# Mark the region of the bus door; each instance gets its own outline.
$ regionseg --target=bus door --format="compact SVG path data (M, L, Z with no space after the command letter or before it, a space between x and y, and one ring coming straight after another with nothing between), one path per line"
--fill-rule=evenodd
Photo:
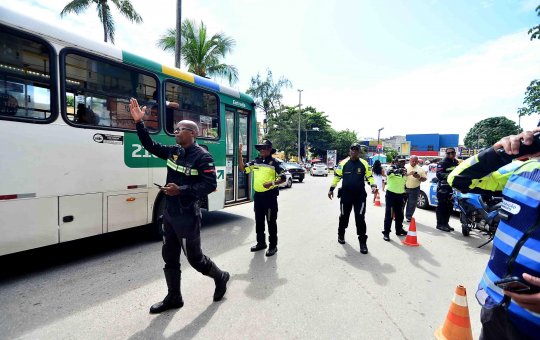
M250 126L249 112L237 109L227 108L226 111L226 175L225 204L231 204L249 199L250 189L250 185L249 176L238 170L238 147L240 143L243 145L242 154L245 164L248 160L248 153L250 140L249 136Z

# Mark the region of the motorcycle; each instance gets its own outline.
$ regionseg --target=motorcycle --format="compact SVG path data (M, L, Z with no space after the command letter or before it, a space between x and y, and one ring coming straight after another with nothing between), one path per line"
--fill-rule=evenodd
M473 229L479 230L489 237L489 240L477 247L480 248L491 242L495 235L500 219L498 211L502 203L502 197L488 197L478 194L468 193L464 194L457 191L454 196L455 205L458 207L460 214L460 221L462 225L462 234L467 237Z

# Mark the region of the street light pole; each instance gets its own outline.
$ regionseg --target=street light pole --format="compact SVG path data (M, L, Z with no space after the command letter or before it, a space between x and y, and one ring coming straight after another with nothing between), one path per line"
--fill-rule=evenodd
M379 147L378 147L380 143L380 133L382 129L383 131L384 127L383 127L379 129L378 130L378 136L377 145L377 149L379 149Z
M298 115L298 146L297 150L298 154L297 162L300 163L300 159L301 155L300 153L301 135L301 94L303 90L299 89L298 88L299 96Z

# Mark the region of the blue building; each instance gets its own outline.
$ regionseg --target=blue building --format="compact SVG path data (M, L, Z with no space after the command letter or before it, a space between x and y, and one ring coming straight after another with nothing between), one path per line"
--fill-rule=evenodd
M426 156L437 156L441 148L452 147L457 147L459 142L459 134L406 134L406 141L410 142L411 148L411 155Z

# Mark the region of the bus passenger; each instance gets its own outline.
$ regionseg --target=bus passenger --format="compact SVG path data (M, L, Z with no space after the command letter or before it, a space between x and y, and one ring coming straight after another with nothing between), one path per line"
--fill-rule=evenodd
M144 148L154 155L167 161L167 184L160 188L166 199L166 209L164 215L162 256L165 262L164 272L168 289L168 293L164 300L151 306L150 313L160 313L169 309L183 307L183 301L180 289L181 272L180 267L180 256L182 248L192 267L201 273L214 279L215 283L213 301L220 301L226 292L226 286L230 276L228 272L220 270L214 262L203 254L201 247L200 228L202 219L200 207L200 199L213 192L217 186L216 172L212 156L196 143L195 139L198 134L198 127L193 121L184 120L179 122L174 131L177 145L171 146L162 145L153 141L143 123L143 118L146 107L140 108L136 99L131 98L130 103L130 113L136 124L137 133Z

